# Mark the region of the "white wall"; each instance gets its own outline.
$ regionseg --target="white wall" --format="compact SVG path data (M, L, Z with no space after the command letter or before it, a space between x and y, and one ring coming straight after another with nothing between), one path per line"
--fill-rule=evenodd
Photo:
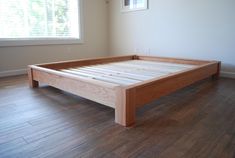
M0 76L15 74L19 73L23 73L27 65L39 63L56 61L73 59L91 57L106 56L108 53L108 23L107 25L108 19L108 6L104 0L83 0L84 9L84 44L72 45L59 45L37 46L11 47L0 47Z
M146 54L162 56L177 57L200 59L206 59L219 60L223 62L223 66L222 70L225 72L235 73L235 0L149 0L149 10L124 13L120 13L120 4L119 0L110 0L109 15L110 51L113 55L122 54L133 54L133 52L141 52Z
M223 63L223 71L235 74L235 0L149 0L149 9L145 11L140 11L124 13L120 13L120 0L110 0L109 7L106 3L106 0L84 0L84 27L85 43L76 45L59 45L37 46L11 47L0 47L0 76L11 74L23 73L27 65L32 64L81 58L114 55L132 54L137 52L141 52L150 55L190 58L201 59L210 59L221 60Z

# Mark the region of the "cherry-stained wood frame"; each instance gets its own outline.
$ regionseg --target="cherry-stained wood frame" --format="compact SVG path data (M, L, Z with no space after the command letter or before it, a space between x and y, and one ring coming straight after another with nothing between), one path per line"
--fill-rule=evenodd
M115 122L124 126L132 126L135 122L135 115L136 108L140 107L156 99L201 80L209 77L218 78L220 71L220 62L216 61L210 61L194 60L173 58L157 57L143 56L131 55L129 56L125 56L91 59L59 62L43 64L33 65L28 66L28 74L30 87L34 88L39 86L39 82L45 83L49 85L69 92L94 101L105 105L115 109ZM102 64L130 60L141 60L185 64L196 65L194 67L184 71L173 73L163 77L158 77L127 86L122 86L111 83L88 78L59 71L61 69L99 64Z

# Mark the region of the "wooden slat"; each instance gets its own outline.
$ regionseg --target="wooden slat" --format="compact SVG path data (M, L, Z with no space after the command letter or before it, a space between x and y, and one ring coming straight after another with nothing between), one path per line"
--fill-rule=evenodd
M133 79L141 81L143 81L150 78L147 77L147 78L144 76L136 75L129 73L130 74L122 73L119 71L114 71L105 69L101 69L97 68L94 66L92 67L85 67L79 68L83 70L83 69L86 70L93 71L101 73L108 75L116 76L126 78Z
M166 74L171 73L175 73L175 72L184 70L190 68L194 67L193 65L179 64L166 63L160 62L143 61L141 60L129 60L131 61L126 61L111 63L107 65L108 64L103 64L104 67L105 66L119 66L117 67L124 66L130 66L129 69L133 69L133 66L136 71L142 70L149 71L152 73L152 71L155 71L163 73L163 71L165 71L164 73ZM87 67L90 69L97 68L97 66L102 66L103 65L101 65L96 65L92 66ZM112 67L109 68L112 69ZM98 71L100 70L95 70ZM124 70L126 70L125 68Z
M146 71L159 73L164 74L173 73L175 72L185 70L183 69L174 69L167 67L162 66L160 67L148 66L141 64L126 63L128 62L125 63L121 62L119 63L115 63L114 65L122 66L126 66L128 69L128 67L132 68L136 68L138 70L144 70Z
M127 78L119 76L115 76L108 74L101 73L96 71L86 70L78 68L79 69L72 69L70 70L74 70L76 71L85 73L90 74L95 76L99 76L107 78L111 78L114 79L128 82L132 83L136 83L141 81L140 80Z
M142 76L146 75L150 75L152 76L147 78L151 80L151 77L161 77L165 75L167 75L171 73L174 73L188 69L195 66L183 64L175 64L167 63L165 64L167 68L166 67L160 65L165 63L147 61L147 62L139 60L131 60L129 61L124 61L105 64L101 64L76 68L71 69L70 70L80 71L82 76L88 76L84 74L90 74L89 76L93 78L93 79L98 76L101 77L98 79L108 82L115 83L123 85L127 85L136 83L138 81L144 81L143 77L142 79L136 76L135 77L131 76L124 75L120 75L121 72L126 73L130 70L129 74L134 72L138 72L140 73L136 75L144 74ZM100 69L112 70L117 72L118 70L118 73L104 72ZM110 80L106 79L108 78L112 79ZM122 80L121 82L119 81L117 80ZM91 76L91 75L95 75L96 76ZM147 80L146 77L145 80Z
M139 72L124 69L116 67L117 66L98 67L97 66L93 68L103 70L105 71L109 71L122 74L129 75L134 77L137 76L135 77L140 78L144 80L149 79L154 77L154 75L151 75L143 73L138 71Z
M30 65L32 66L28 66L33 70L31 71L36 70L44 72L53 74L59 76L63 78L68 78L72 79L77 80L88 83L92 85L102 86L106 88L112 88L112 89L117 87L118 85L116 84L105 82L97 80L94 80L94 79L81 76L75 75L68 73L67 73L60 71L55 70L46 68L33 65Z
M124 72L133 73L141 75L150 76L152 77L161 76L164 74L162 73L156 72L144 70L143 69L139 69L131 67L129 67L121 65L116 65L108 64L106 65L96 66L100 68L105 68L109 69L109 68L120 71Z
M152 72L153 74L153 72L157 74L166 74L174 72L175 71L171 70L165 68L163 69L155 67L145 66L135 64L127 63L116 63L115 65L119 66L123 66L127 68L133 68L137 70L138 72L138 70L142 70L148 72Z
M105 79L107 78L92 75L81 72L76 72L78 71L64 69L64 70L61 71L72 74L79 76L84 76L82 77L90 78L95 80L100 81L111 83L119 85L127 85L127 83L123 83L123 82L111 79Z
M153 78L153 77L145 75L138 73L131 71L133 72L125 72L120 70L116 70L111 68L106 68L92 67L92 69L98 70L105 71L117 74L118 75L124 75L139 79L140 80L147 80L151 78Z
M111 78L107 78L103 76L93 75L95 74L89 74L81 71L77 71L73 69L68 69L70 70L65 69L61 71L73 74L80 76L91 78L95 80L103 81L105 82L112 83L120 85L128 85L133 84L138 82L131 82L120 80L115 79Z

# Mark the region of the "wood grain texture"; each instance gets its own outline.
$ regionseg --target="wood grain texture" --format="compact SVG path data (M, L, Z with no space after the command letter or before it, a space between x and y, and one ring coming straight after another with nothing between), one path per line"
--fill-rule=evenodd
M220 68L220 62L214 61L206 61L157 57L151 57L137 56L132 56L111 57L96 59L73 61L63 62L48 64L34 65L30 66L29 77L31 87L37 87L37 82L41 82L69 92L97 102L111 107L115 109L115 121L124 126L130 126L134 124L135 120L135 114L136 108L144 105L152 101L186 86L211 76L216 76L218 79ZM96 65L97 64L102 64L106 66L111 66L115 70L119 69L119 66L125 69L130 69L135 72L141 71L153 75L155 78L147 80L130 79L124 77L108 75L103 75L99 72L88 70L80 69L77 67L82 66ZM161 62L166 62L162 64L167 68L159 66ZM155 61L155 63L149 61Z
M135 121L136 110L136 106L135 89L128 90L121 88L119 88L116 93L117 99L116 97L115 108L115 122L121 125L126 126L130 126L134 125Z
M113 83L120 85L129 85L141 82L150 79L148 76L146 77L146 75L150 74L153 76L150 78L155 78L165 76L174 73L186 70L195 67L194 65L178 64L169 63L167 62L163 63L163 62L136 60L130 60L126 61L122 61L110 63L86 66L70 68L66 69L61 69L60 71L73 74L76 75L103 81ZM128 75L126 75L127 70L128 71ZM143 79L142 75L143 77L144 75L145 79ZM135 75L138 74L140 75ZM141 74L141 79L140 77Z
M152 61L167 62L172 63L187 64L198 65L205 64L209 62L213 62L214 61L198 60L192 59L176 58L164 57L160 57L154 56L156 57L148 56L136 56L137 59L142 60Z
M217 78L218 80L220 76L221 66L221 62L218 62L217 66L217 70L216 74L215 74L211 77L216 80Z
M136 99L136 107L143 106L143 105L152 101L158 98L168 94L186 86L187 86L197 81L199 81L208 77L212 76L212 75L217 73L218 65L217 61L214 63L205 65L199 68L193 69L189 71L182 72L170 75L169 76L160 78L160 79L148 81L143 84L138 84L130 86L129 85L129 89L135 89L136 93L135 97Z
M25 157L30 158L34 157L49 158L64 158L85 157L108 158L112 157L117 158L129 157L134 158L146 157L151 158L196 158L234 158L235 154L235 92L235 80L222 78L212 81L208 79L187 87L169 95L161 98L136 110L136 123L135 127L129 128L124 128L114 123L114 109L99 104L65 92L49 86L41 85L41 87L33 90L28 87L28 80L26 76L18 76L14 77L0 78L0 158L6 158Z
M33 72L31 71L33 71L31 67L28 67L28 75L29 85L31 88L35 88L39 86L39 82L33 79L34 77L33 76Z
M104 85L100 86L97 84L92 84L91 82L87 82L80 80L67 77L64 77L58 74L49 73L44 71L37 70L33 70L33 75L35 80L40 81L38 82L46 83L51 86L61 89L88 99L90 99L99 103L115 108L115 99L116 101L115 88L113 87L105 87Z
M37 66L42 66L46 68L57 69L63 69L72 67L85 66L97 64L100 64L113 62L129 60L135 59L134 58L133 54L128 56L123 56L111 57L99 58L85 59L75 60L65 61L55 62L51 63L37 64Z

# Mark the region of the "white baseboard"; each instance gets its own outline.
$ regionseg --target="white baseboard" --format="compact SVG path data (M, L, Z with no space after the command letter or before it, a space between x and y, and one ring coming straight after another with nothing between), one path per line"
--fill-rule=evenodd
M4 77L13 76L27 74L27 69L20 69L16 70L2 71L0 73L0 77Z
M235 80L235 72L228 72L222 71L221 73L221 77L230 78L234 78Z

